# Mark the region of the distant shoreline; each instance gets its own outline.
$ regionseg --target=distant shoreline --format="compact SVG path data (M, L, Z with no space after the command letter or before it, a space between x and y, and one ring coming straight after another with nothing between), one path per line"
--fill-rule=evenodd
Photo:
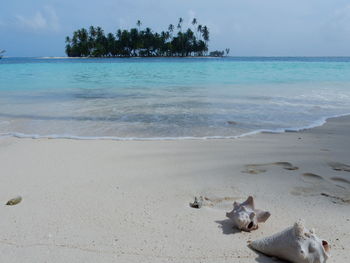
M261 59L300 59L323 59L330 58L334 59L341 58L350 59L350 56L225 56L221 57L205 56L195 56L181 57L163 56L143 57L139 56L131 57L79 57L57 56L32 56L34 57L28 56L4 56L1 58L6 59L21 58L26 59L24 58L37 59L110 59L121 58L125 59L132 58L149 58L147 59L156 58L184 58L188 59L193 58L230 58L241 59L245 58L254 59L254 58Z
M34 58L43 59L114 59L119 58L123 59L138 58L177 58L185 59L190 58L220 58L229 57L227 56L220 57L210 56L188 56L180 57L182 56L177 57L171 56L147 56L149 57L141 56L131 56L127 57L123 56L122 57L118 56L112 57L70 57L66 56L68 57L36 57Z

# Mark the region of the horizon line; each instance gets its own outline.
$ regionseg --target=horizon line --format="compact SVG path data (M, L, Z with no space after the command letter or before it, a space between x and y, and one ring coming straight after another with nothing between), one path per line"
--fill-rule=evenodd
M2 58L28 58L51 59L105 59L128 58L350 58L350 55L298 55L294 56L290 55L243 55L235 56L229 55L231 56L214 57L216 56L189 56L185 57L177 56L172 57L168 56L156 56L144 57L140 56L120 57L78 57L58 56L3 56Z

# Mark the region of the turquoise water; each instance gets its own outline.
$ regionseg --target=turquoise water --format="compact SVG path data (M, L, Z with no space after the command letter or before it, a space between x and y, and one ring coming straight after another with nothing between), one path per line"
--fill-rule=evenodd
M78 59L4 58L0 60L0 135L7 136L92 138L103 137L122 139L202 138L233 137L262 130L279 132L287 129L296 130L322 124L326 117L342 115L350 113L350 58L181 58Z

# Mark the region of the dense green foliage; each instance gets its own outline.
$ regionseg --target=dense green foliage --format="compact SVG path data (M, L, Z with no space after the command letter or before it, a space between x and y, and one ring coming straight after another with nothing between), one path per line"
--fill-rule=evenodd
M140 56L150 57L151 56L202 56L206 54L208 50L209 32L208 28L197 23L197 18L192 19L192 26L185 31L182 30L183 19L180 18L176 28L178 32L175 32L175 26L170 24L167 31L163 31L159 33L153 31L149 28L141 29L142 24L140 20L136 21L137 28L132 28L129 30L117 30L116 34L110 33L106 35L101 27L90 26L88 30L84 28L78 30L74 32L72 38L66 36L66 54L70 57L113 57L117 56L121 57Z
M216 50L217 51L213 51L209 53L209 56L216 57L223 57L225 52L224 51L220 51Z
M209 56L216 57L223 57L225 53L226 50L226 55L228 55L230 51L230 49L228 48L226 48L225 51L218 51L220 50L213 51L209 53Z

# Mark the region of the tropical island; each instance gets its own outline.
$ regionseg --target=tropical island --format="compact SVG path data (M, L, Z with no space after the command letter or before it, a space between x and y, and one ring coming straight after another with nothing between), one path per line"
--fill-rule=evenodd
M5 50L1 50L0 48L0 60L2 58L4 53L5 53Z
M155 32L150 28L141 29L142 22L137 20L136 27L129 30L118 29L116 34L111 33L105 34L104 30L100 27L89 26L89 29L82 28L74 32L72 37L66 37L66 46L65 51L68 57L176 57L203 56L207 54L208 50L209 34L208 26L199 24L195 17L191 22L191 28L183 29L183 19L179 18L176 28L173 24L169 24L167 31Z

